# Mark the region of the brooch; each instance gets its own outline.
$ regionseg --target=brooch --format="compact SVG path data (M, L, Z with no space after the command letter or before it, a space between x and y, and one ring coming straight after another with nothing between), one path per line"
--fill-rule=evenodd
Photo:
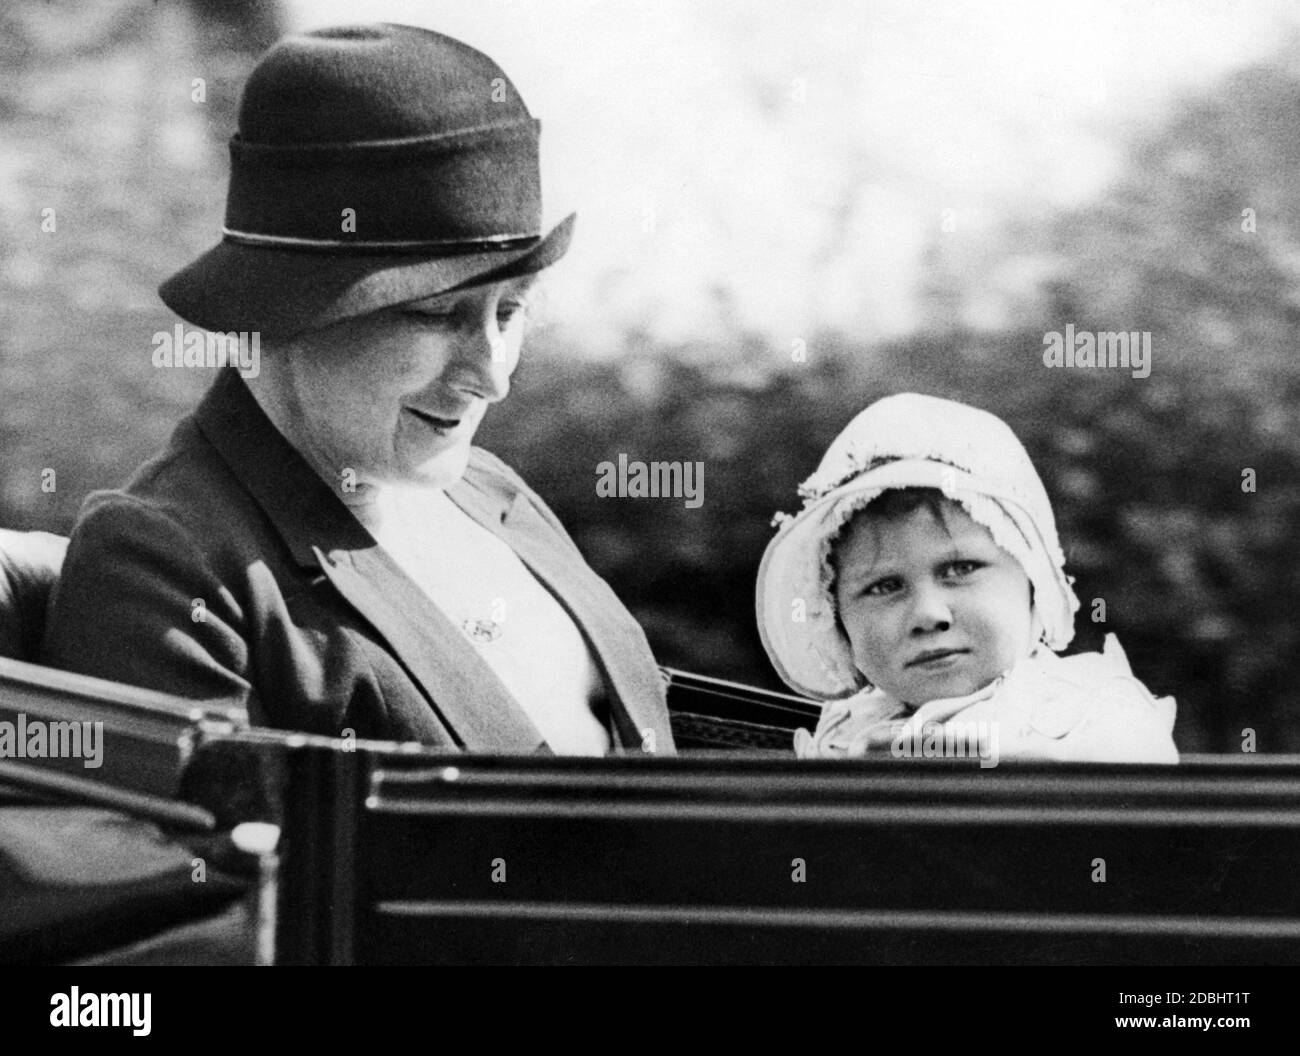
M462 629L473 641L484 644L497 640L502 634L501 624L491 619L482 617L470 617L463 622Z

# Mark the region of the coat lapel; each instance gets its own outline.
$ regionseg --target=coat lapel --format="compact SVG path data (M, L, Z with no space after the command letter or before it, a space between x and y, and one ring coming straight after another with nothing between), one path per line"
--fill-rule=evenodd
M607 586L584 563L581 576L574 576L575 553L551 531L541 533L536 530L540 515L533 511L527 494L515 491L502 496L476 486L472 472L446 492L469 516L504 540L572 618L586 640L605 677L610 694L611 717L615 744L640 749L645 731L655 730L659 739L672 736L661 720L641 703L659 699L663 692L655 665L642 663L628 648L625 633L618 629L619 620L611 620Z
M462 745L483 752L534 752L545 745L540 733L496 675L452 621L410 579L380 546L357 550L339 550L327 555L317 550L320 567L341 595L375 627Z

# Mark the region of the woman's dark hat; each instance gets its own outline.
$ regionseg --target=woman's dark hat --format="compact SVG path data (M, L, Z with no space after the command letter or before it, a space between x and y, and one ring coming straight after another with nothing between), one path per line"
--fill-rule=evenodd
M164 302L186 321L212 331L260 331L264 337L285 337L413 299L540 270L558 260L568 248L575 216L571 215L542 237L537 123L504 73L489 57L449 37L414 27L384 24L318 30L284 39L266 53L246 83L231 149L231 174L222 242L164 282L159 291Z

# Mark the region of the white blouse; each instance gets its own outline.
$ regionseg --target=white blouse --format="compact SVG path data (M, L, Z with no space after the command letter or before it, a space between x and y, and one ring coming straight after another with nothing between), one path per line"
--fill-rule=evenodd
M440 490L390 486L382 490L376 502L377 524L368 527L381 546L466 636L529 716L555 754L599 756L608 752L611 739L592 707L603 695L603 682L586 642L570 616L506 543L468 516Z

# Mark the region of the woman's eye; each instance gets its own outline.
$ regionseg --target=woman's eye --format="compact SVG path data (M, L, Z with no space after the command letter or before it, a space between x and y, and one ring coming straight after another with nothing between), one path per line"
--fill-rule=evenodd
M497 314L499 323L507 323L513 320L517 316L526 313L527 307L527 303L522 301L513 301L503 301L498 306Z
M876 597L883 596L893 593L900 588L900 584L898 580L893 578L886 578L870 584L863 590L863 595Z

